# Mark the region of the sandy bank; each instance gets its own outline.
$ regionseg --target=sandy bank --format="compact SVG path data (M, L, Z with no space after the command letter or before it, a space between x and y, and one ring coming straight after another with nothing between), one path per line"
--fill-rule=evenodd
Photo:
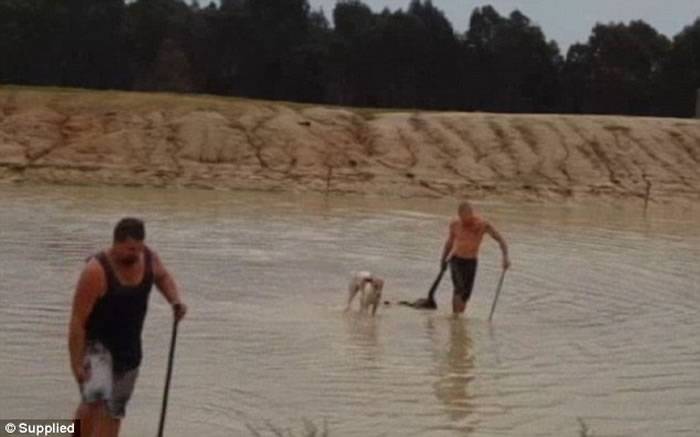
M199 187L203 188L330 192L401 196L458 196L556 200L598 197L609 199L643 197L649 188L652 200L700 200L700 122L691 120L618 117L373 111L200 96L0 87L0 182L35 182L59 184L91 184Z

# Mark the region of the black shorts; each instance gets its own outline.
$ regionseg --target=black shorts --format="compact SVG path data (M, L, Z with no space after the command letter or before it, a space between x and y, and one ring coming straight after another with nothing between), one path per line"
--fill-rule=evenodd
M478 262L477 259L467 259L455 257L452 257L450 261L450 268L452 280L454 288L454 296L460 295L462 298L465 303L470 299L476 274Z

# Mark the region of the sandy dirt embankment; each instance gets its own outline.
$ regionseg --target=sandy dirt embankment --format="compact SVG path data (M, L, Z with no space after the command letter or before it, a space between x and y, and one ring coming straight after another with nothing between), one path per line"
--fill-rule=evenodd
M401 196L457 196L555 200L591 198L643 198L648 188L652 201L700 200L700 122L693 120L621 117L420 112L363 110L201 96L0 87L0 182L33 182L57 184L89 184L327 192Z

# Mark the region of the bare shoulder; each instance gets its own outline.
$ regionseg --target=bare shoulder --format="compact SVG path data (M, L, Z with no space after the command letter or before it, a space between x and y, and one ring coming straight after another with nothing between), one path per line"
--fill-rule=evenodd
M493 237L498 240L503 238L502 237L502 236L492 223L484 221L484 230L485 232Z
M156 250L149 246L145 246L146 250L150 253L151 259L154 264L159 263L161 263L161 259Z
M483 223L483 227L485 231L490 233L497 232L495 226L490 222L486 220L484 220Z
M153 267L161 268L163 267L163 263L162 259L156 250L149 246L146 246L146 249L150 255Z
M82 271L78 282L77 291L78 295L91 296L98 296L102 295L106 288L106 274L101 264L97 258L94 256L88 259Z
M73 304L71 318L71 329L76 326L84 326L96 302L103 296L107 289L106 274L97 257L93 256L87 260L79 278L73 300Z
M92 281L97 280L104 280L105 276L105 273L101 263L99 261L96 256L92 256L86 261L85 265L81 274L81 281L84 280Z
M156 251L150 247L147 247L151 256L151 262L153 271L157 280L165 276L166 270L162 261L160 257Z

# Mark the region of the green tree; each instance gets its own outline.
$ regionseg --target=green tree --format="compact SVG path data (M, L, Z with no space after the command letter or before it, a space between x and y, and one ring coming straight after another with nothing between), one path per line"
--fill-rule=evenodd
M674 39L667 56L662 64L660 73L656 78L657 100L659 104L661 114L670 116L683 117L692 117L695 113L695 108L697 91L700 87L700 17L693 24L687 27L678 35Z
M0 0L0 56L10 61L0 66L0 80L7 82L38 84L79 86L97 88L116 88L129 86L128 73L125 64L124 28L125 8L123 0L68 0L61 2L42 0Z
M564 67L562 71L562 90L563 88L562 103L564 112L581 113L585 112L589 102L589 95L591 87L591 61L592 53L588 45L584 44L574 44L569 49Z
M488 6L483 8L477 8L472 15L469 30L466 35L466 55L469 60L466 74L471 90L468 94L474 99L476 108L497 111L528 112L543 112L557 110L559 105L560 87L559 76L563 63L558 47L554 41L548 42L540 28L532 24L528 17L516 10L507 18L503 17L492 7Z
M162 73L164 58L179 64L170 66L172 70L183 74L191 70L191 64L194 57L195 42L192 33L195 23L193 10L181 0L138 0L127 6L127 45L130 57L129 67L134 80L133 88L139 90L154 90L187 91L194 89L192 77L186 77L160 82L164 77ZM181 88L174 84L181 84Z
M422 27L416 31L422 43L416 46L418 82L416 106L427 108L453 108L459 104L460 97L457 91L460 78L459 73L459 63L460 47L452 26L442 11L436 8L430 0L412 0L408 9L409 14L419 19Z
M575 75L567 78L571 90L575 90L577 85L584 87L586 94L581 108L585 112L609 114L615 113L620 114L651 115L658 111L654 104L654 88L655 78L670 47L669 40L643 21L634 21L627 25L621 23L605 25L599 24L595 26L587 44L576 47L576 51L570 53L571 58L567 60L566 72Z
M339 104L348 105L366 105L379 103L376 97L368 97L374 89L372 76L375 62L374 47L374 41L377 36L375 31L377 18L368 6L357 0L344 0L338 2L333 11L334 30L329 43L329 74L327 95L329 100Z

